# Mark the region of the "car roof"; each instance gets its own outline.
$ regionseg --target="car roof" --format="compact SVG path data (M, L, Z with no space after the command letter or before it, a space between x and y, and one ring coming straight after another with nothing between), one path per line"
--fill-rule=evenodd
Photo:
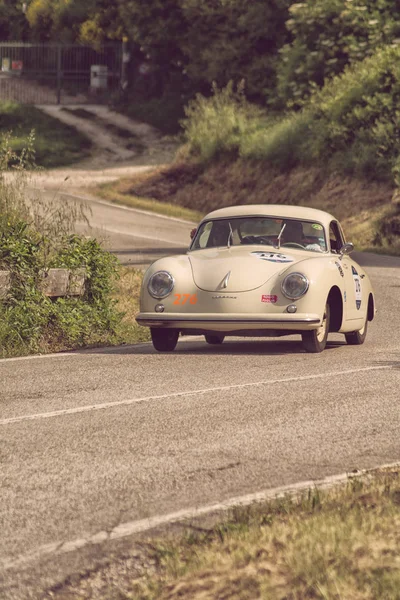
M312 208L298 206L294 206L271 204L259 204L257 205L243 205L227 207L213 211L207 214L202 220L203 221L222 218L235 217L267 216L308 220L320 222L326 227L329 227L330 222L337 219L327 212Z

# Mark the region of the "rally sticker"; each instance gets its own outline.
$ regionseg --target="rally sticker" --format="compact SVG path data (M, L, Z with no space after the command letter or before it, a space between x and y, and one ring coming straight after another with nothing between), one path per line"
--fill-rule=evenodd
M335 265L336 265L341 276L342 277L344 277L344 273L342 268L339 262L337 261L335 261Z
M250 253L253 255L263 260L276 263L289 263L294 262L294 261L293 257L284 254L274 253L263 252L259 251L257 251Z
M317 223L313 224L312 223L312 228L316 230L321 230L324 228L319 224L315 224Z
M278 298L276 295L262 295L261 302L274 304L277 302Z
M362 298L362 294L361 281L358 273L356 269L352 265L352 271L355 289L355 294L356 304L357 310L360 310L361 306Z

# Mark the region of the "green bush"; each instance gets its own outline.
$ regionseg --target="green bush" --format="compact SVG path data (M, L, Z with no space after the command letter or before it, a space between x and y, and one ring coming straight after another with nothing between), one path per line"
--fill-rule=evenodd
M390 0L308 0L302 3L294 3L290 8L290 18L286 24L293 40L280 49L280 60L277 68L278 80L277 93L282 102L291 107L300 107L316 87L322 87L326 81L333 76L341 73L346 65L362 60L374 54L380 46L391 44L397 45L400 41L400 14Z
M213 95L209 98L199 95L189 103L185 110L186 118L181 121L190 153L194 156L205 162L226 153L238 155L243 137L250 135L259 127L263 117L261 110L247 101L245 97L243 84L235 90L231 81L225 88L219 89L214 83L213 88Z
M96 240L81 238L75 235L69 236L60 241L59 248L46 267L85 268L87 279L84 297L58 298L54 300L48 298L40 291L41 276L44 266L37 233L30 231L22 221L19 227L10 227L8 231L3 228L0 240L0 269L11 270L11 289L9 294L0 304L0 353L4 356L23 353L35 352L44 347L56 349L76 347L110 341L115 334L122 317L111 297L117 275L117 261L115 257L102 249Z
M290 113L279 119L270 118L245 100L242 93L234 91L231 84L223 90L214 89L214 96L208 99L199 96L189 106L183 124L190 154L204 162L218 156L237 154L249 159L266 160L286 171L299 164L323 164L336 171L377 179L393 180L393 169L398 170L400 126L400 47L387 47L377 51L374 55L359 63L346 67L344 73L334 78L321 89L315 93L301 111Z
M60 203L56 201L43 201L40 196L27 198L27 189L30 179L30 172L25 169L33 166L30 145L19 154L12 150L9 138L5 138L0 149L0 270L11 271L11 287L6 297L0 300L0 356L4 357L40 351L57 350L113 341L118 326L123 315L119 313L111 296L117 274L117 260L109 253L104 251L97 241L70 234L75 222L84 215L82 207ZM52 299L46 297L41 290L43 275L51 267L64 267L70 269L85 269L87 279L84 297Z

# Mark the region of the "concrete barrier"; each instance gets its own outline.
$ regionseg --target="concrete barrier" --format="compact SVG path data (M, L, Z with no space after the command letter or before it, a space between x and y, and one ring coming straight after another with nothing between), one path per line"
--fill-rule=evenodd
M51 298L73 296L81 296L84 294L86 277L85 269L77 269L73 270L62 268L53 268L41 273L42 278L40 284L40 288L45 295ZM8 271L0 271L0 299L6 297L11 287L11 273Z

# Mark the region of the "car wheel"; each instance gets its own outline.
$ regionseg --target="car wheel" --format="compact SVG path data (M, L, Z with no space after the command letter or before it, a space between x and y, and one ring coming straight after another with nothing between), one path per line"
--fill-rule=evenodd
M323 320L321 325L318 330L307 331L302 333L302 340L303 346L307 352L313 353L317 353L321 352L325 349L327 341L329 331L330 319L330 308L328 303L325 308Z
M156 350L162 352L170 352L174 350L177 344L179 335L179 331L174 329L170 329L162 328L164 329L151 328L151 336L153 345Z
M366 338L368 327L368 317L367 315L365 323L363 328L357 331L350 332L345 334L345 337L347 344L352 345L359 345L363 344Z
M205 337L205 339L208 344L217 345L222 344L224 340L225 335L211 334L206 334Z

